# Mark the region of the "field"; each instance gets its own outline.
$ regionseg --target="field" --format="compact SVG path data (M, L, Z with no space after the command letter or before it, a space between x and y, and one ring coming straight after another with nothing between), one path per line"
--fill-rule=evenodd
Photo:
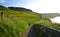
M60 25L55 23L56 24L53 23L48 19L44 17L37 13L33 12L23 11L19 11L11 10L7 8L3 7L5 8L1 7L0 8L0 37L21 37L22 33L29 27L36 23L41 24L48 27L53 28L57 30L60 30ZM29 26L29 24L30 24L30 25ZM37 29L37 28L36 27L36 29Z
M2 11L0 9L1 12L0 13L1 14L3 11L3 15L1 16L0 14L0 33L0 37L20 37L22 34L29 26L28 24L30 23L30 25L34 24L36 22L40 20L38 19L39 17L36 13L32 13L28 12L30 13L26 12L22 12L11 10L6 10Z

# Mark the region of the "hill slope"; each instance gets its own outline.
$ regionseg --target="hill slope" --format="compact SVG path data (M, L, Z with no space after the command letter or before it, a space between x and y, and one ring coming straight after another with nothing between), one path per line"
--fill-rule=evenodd
M32 13L28 13L28 11L20 11L12 10L3 6L3 7L0 6L1 7L0 10L0 15L1 13L0 18L0 37L21 37L22 33L30 26L36 22L40 20L39 19L40 15L39 17L38 14L31 12ZM2 17L4 18L1 18ZM30 25L29 26L29 24L30 24Z
M3 6L1 7L0 5L0 37L21 37L21 36L24 31L35 23L43 24L44 25L48 27L54 28L59 30L60 28L58 24L53 24L49 19L44 17L39 14L32 11L28 11L30 10L27 11L25 8L26 11L23 10L25 9L21 10L20 11L20 7L18 10L14 10L13 8L13 10L9 8L7 8ZM1 18L2 17L4 18Z
M32 10L21 7L8 7L9 9L17 11L23 11L24 12L25 11L32 12Z

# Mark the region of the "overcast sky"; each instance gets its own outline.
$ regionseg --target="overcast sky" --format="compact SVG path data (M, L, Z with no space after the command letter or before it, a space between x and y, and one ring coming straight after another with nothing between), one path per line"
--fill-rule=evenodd
M7 6L16 6L28 8L33 10L34 11L38 12L39 13L60 13L60 0L0 0L0 5Z

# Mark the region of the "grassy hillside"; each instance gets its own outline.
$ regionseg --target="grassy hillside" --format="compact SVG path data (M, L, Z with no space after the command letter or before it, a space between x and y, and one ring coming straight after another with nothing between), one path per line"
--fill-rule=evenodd
M26 11L18 11L7 8L3 6L0 6L0 37L21 37L22 33L29 27L29 23L31 27L34 23L37 23L42 24L49 27L54 28L58 30L60 29L59 25L60 27L60 25L54 24L47 18L44 17L37 13L29 11L30 10ZM23 8L23 10L24 10L24 9Z
M25 8L21 7L8 7L9 9L17 11L23 11L23 12L27 11L28 12L32 12L32 10L30 9Z
M49 22L51 21L45 20L40 20L39 23L43 25L53 29L60 30L60 24Z
M22 34L29 26L28 24L30 23L30 25L34 24L35 22L39 21L39 16L35 13L28 12L30 13L26 12L28 11L24 12L17 11L11 10L10 9L3 7L5 8L1 7L0 13L1 14L3 11L3 15L1 16L0 14L0 17L0 37L20 37ZM2 17L3 17L2 19L1 17Z

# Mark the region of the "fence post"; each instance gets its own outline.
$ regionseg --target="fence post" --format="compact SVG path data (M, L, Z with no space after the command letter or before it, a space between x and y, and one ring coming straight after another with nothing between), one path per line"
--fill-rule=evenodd
M1 19L5 18L4 17L4 12L1 12Z

